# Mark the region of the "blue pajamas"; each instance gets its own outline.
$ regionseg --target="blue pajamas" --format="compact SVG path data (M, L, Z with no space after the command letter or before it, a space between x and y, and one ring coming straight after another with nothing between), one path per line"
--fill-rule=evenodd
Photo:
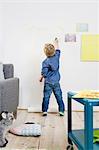
M62 97L62 93L59 82L60 79L59 66L60 51L61 50L57 49L55 55L51 56L52 57L48 57L43 61L42 65L42 69L41 73L43 76L45 80L44 87L44 92L43 90L44 97L43 95L42 110L43 112L47 112L48 110L49 103L50 97L52 93L53 92L57 101L58 105L58 108L60 112L64 112L65 108L64 103Z
M59 112L64 112L65 108L64 103L62 99L62 92L60 86L60 84L58 83L53 84L47 83L44 84L44 89L43 93L44 95L42 105L42 110L43 112L47 112L49 104L50 97L52 93L53 92L57 101L58 105Z

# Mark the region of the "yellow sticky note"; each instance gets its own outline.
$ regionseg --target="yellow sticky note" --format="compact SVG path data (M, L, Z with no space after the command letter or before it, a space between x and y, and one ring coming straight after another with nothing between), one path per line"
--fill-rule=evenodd
M84 61L99 61L99 34L92 34L88 35L82 35L82 42L81 51L82 49L81 54L81 60Z

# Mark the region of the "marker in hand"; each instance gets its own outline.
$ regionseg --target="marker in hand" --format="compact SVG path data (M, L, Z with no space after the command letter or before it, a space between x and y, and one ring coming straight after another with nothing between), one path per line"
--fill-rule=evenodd
M55 37L55 41L58 41L58 39L59 38Z

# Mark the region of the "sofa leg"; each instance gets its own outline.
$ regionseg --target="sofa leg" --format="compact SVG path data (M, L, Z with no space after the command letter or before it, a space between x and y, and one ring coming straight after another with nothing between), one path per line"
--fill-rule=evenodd
M17 110L13 112L13 114L16 120L17 116Z

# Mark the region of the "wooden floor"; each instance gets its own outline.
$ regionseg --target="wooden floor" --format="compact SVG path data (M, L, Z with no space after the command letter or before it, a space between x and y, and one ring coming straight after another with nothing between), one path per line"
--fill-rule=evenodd
M66 146L68 145L67 140L67 117L66 112L64 117L61 117L57 114L59 113L49 113L47 117L42 117L41 113L27 113L27 111L25 110L21 110L17 112L19 113L18 114L17 119L14 124L17 125L24 123L28 121L31 121L36 123L40 123L42 126L42 135L39 137L28 137L16 136L10 133L7 134L7 138L9 142L6 148L1 148L0 150L66 150ZM83 128L84 124L84 120L83 113L81 112L73 112L73 126L75 129L78 128ZM94 113L94 125L95 127L99 127L99 113L97 112L98 113ZM74 146L76 150L77 148Z

